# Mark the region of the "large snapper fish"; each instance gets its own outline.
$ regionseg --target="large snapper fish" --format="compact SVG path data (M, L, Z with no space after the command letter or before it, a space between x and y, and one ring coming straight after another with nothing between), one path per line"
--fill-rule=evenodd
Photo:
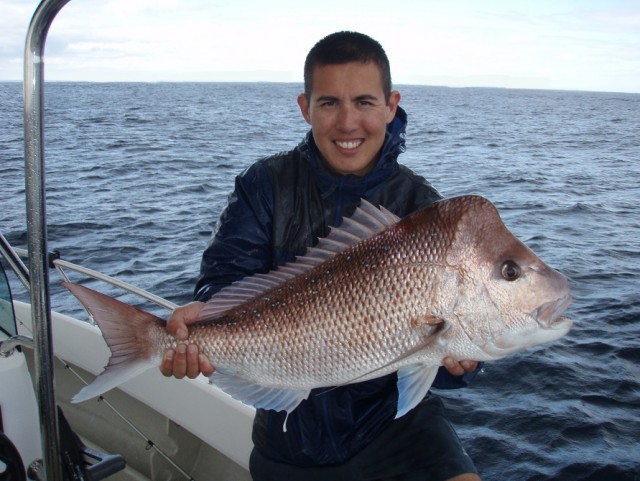
M494 205L480 196L464 196L441 201L400 219L390 212L363 201L352 217L345 218L341 227L335 228L304 256L269 273L251 276L220 291L206 304L197 323L189 327L188 343L195 343L217 369L210 380L234 398L258 408L291 412L314 388L344 385L364 381L398 371L398 418L418 404L427 393L444 358L494 360L541 343L556 340L568 332L573 321L561 316L572 300L567 278L546 265L505 227ZM150 366L158 366L165 349L177 347L177 340L167 332L162 319L79 285L64 283L95 318L112 353L106 369L72 399L77 403L103 393Z

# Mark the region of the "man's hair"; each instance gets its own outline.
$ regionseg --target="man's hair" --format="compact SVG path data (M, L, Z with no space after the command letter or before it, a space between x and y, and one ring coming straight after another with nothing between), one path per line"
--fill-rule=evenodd
M329 35L317 42L307 55L304 68L304 82L306 98L310 99L312 89L313 71L316 67L344 64L352 62L375 63L380 70L383 90L386 102L388 103L392 87L389 61L383 48L377 41L366 35L357 32L341 31Z

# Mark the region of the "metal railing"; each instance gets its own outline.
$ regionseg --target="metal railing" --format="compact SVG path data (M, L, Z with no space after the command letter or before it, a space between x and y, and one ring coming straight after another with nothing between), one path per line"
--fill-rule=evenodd
M62 481L62 465L57 416L51 413L56 413L53 379L53 354L51 328L51 311L49 287L44 162L44 49L48 31L57 14L70 0L43 0L36 9L28 29L25 46L24 61L24 109L25 175L27 210L27 221L32 313L34 334L35 380L39 409L44 467L44 478L49 481Z

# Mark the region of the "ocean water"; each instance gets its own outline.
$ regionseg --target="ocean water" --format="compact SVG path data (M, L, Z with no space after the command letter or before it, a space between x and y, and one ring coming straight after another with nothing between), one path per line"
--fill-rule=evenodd
M473 385L463 390L441 391L459 435L485 480L506 481L577 480L640 481L640 212L640 94L398 86L410 121L402 162L426 177L446 196L474 193L486 196L497 205L508 227L546 262L570 277L575 300L568 313L576 322L571 332L559 341L489 363ZM189 301L203 251L235 176L259 157L294 147L308 130L294 100L302 86L294 84L136 83L127 84L51 83L46 85L45 122L49 249L59 249L63 258L125 280L179 304ZM26 247L23 146L22 87L17 83L0 83L0 231L16 247ZM82 316L77 303L59 287L53 273L52 304L55 310ZM25 295L13 282L18 298Z

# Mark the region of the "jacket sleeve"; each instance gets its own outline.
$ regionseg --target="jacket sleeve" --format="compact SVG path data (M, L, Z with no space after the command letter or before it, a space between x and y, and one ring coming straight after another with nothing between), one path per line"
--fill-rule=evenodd
M272 265L271 237L273 193L266 172L260 163L256 163L236 178L234 191L230 194L227 205L219 218L214 235L205 250L202 257L199 277L195 287L194 300L205 301L221 289L240 279L258 272L267 272Z

